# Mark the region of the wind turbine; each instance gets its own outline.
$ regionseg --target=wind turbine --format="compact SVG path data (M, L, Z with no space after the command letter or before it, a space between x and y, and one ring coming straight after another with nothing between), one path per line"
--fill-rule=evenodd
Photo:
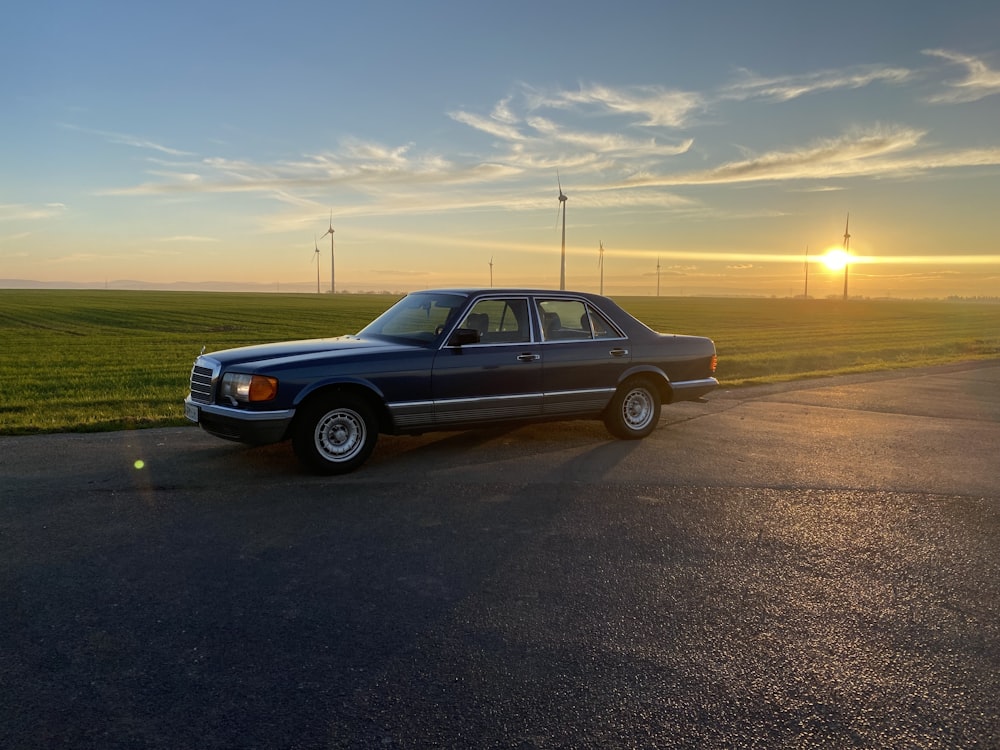
M848 280L849 258L849 242L850 238L849 227L849 211L847 215L847 220L845 225L844 242L843 246L845 255L844 272L844 282L843 299L848 301Z
M331 294L335 294L335 269L334 246L334 230L332 224L332 210L331 208L330 217L330 223L327 232L322 235L321 238L329 234L331 238Z
M805 283L803 299L808 299L808 289L809 267L809 249L807 244L805 254L804 268L805 276Z
M660 295L660 271L661 269L660 258L658 255L656 268L657 282L657 289L656 296L659 297Z
M317 294L320 294L320 251L317 244L315 237L314 238L314 251L313 260L316 264L317 276Z
M490 274L490 286L492 289L493 285L493 267L494 265L493 260L493 256L491 256L491 258L489 262Z
M561 205L562 211L562 242L561 255L560 278L560 290L565 290L565 246L566 224L566 202L568 198L563 192L561 186L561 182L557 169L557 181L559 189L558 199Z
M599 241L599 261L598 263L600 271L600 294L603 295L604 263L604 254L605 250L603 245L603 241Z

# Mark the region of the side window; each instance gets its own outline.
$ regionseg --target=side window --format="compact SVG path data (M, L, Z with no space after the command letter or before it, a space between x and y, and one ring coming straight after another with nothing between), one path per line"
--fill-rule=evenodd
M605 316L593 307L588 306L590 321L593 331L594 338L598 339L611 338L621 338L622 334L611 324Z
M593 332L587 307L580 301L557 299L555 300L542 300L538 301L539 315L542 326L543 340L549 341L556 340L577 340L593 338Z
M530 341L530 330L527 299L486 299L476 302L459 327L475 329L480 332L480 342L484 344L499 343L517 343Z

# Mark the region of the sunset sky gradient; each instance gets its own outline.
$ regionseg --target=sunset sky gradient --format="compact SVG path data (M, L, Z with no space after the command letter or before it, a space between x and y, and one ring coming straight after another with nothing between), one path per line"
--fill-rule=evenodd
M808 250L812 296L838 295L843 277L822 263L822 254L841 243L850 213L851 294L869 297L1000 296L1000 5L967 0L948 3L652 2L357 3L38 2L11 7L0 38L0 284L107 285L126 279L160 286L212 282L204 288L316 291L315 242L319 245L322 289L330 287L329 215L335 227L337 290L400 290L490 283L499 285L557 286L559 278L558 173L567 201L567 287L597 291L599 243L605 246L604 289L611 295L655 294L658 274L663 295L801 295Z

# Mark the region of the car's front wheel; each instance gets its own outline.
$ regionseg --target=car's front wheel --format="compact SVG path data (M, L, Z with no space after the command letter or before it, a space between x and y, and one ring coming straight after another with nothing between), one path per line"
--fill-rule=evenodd
M647 378L637 377L628 380L619 387L607 409L604 419L607 429L616 437L623 439L639 439L648 436L655 428L659 422L661 406L660 395L654 383Z
M351 472L365 462L374 449L378 434L378 422L371 405L362 397L352 393L340 392L319 397L307 403L297 416L292 433L292 441L294 452L302 464L316 473L331 475Z

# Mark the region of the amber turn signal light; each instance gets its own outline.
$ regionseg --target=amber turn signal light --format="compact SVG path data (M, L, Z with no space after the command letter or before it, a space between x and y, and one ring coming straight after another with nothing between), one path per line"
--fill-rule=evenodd
M278 383L277 379L270 377L258 375L253 375L249 386L248 401L253 402L268 401L274 399L277 394Z

